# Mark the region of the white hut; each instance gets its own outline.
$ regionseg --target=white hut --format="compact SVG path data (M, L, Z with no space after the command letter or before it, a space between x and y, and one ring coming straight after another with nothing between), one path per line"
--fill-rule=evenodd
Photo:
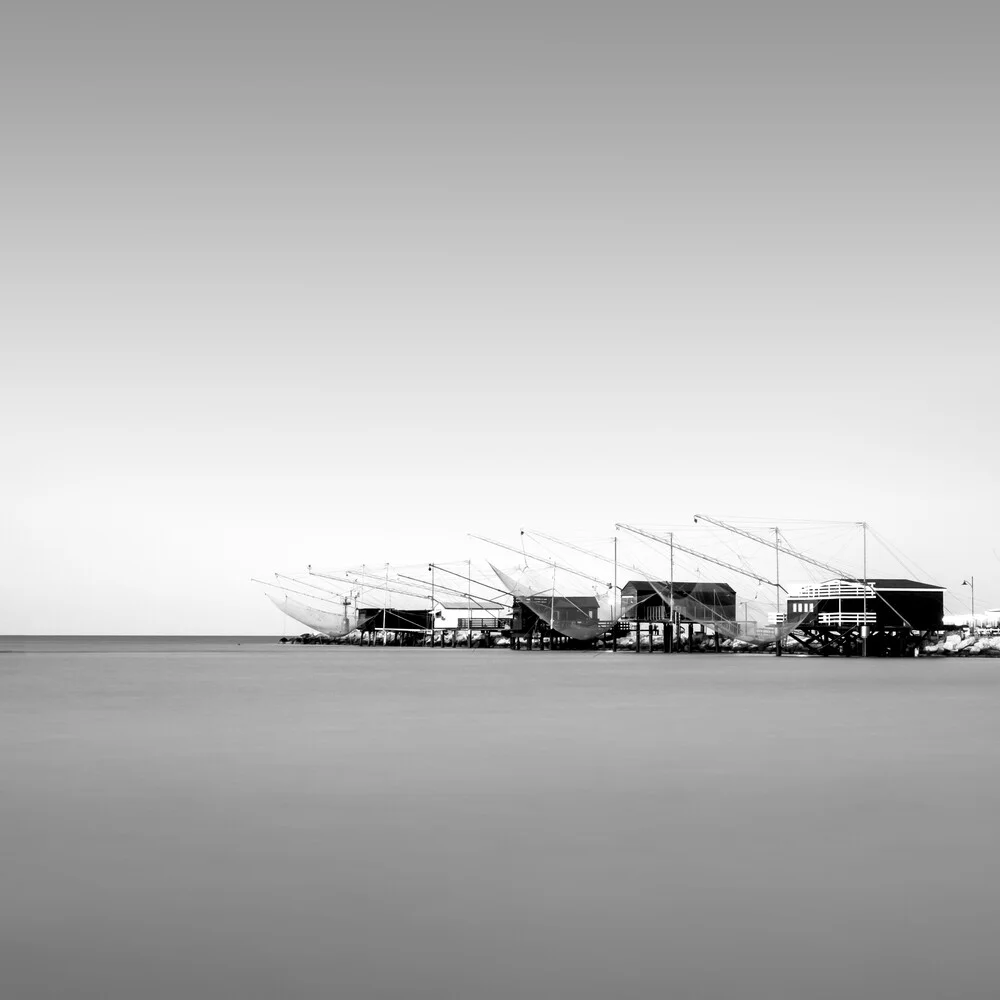
M470 600L455 597L444 601L436 601L434 608L435 626L436 630L465 629L470 627L468 621L471 617L473 629L508 627L511 615L510 608L494 602L472 599L470 612Z

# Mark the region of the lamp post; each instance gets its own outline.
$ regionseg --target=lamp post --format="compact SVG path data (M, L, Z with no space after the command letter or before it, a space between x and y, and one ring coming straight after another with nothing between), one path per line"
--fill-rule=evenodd
M976 631L975 614L975 600L974 577L970 576L967 580L963 580L962 586L969 586L971 591L971 631L974 635Z

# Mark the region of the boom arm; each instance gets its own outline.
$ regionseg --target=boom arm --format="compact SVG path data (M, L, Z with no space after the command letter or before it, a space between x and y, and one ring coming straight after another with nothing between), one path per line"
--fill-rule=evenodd
M412 589L408 589L393 585L394 581L390 583L380 582L377 577L373 577L374 583L370 585L366 585L364 589L393 593L420 598L430 598L428 593L420 593ZM357 586L360 581L351 578L312 570L310 565L307 572L313 576L351 584Z
M702 560L713 563L729 570L756 580L761 583L777 587L786 592L786 588L774 582L760 576L750 571L689 548L667 538L627 524L617 524L616 527L663 544L672 544L673 548Z
M802 562L815 566L841 579L857 583L863 583L861 579L838 568L802 554L790 548L772 542L768 539L747 530L739 528L703 514L695 514L694 518L695 522L702 520L765 545L791 556Z
M470 536L535 560L555 569L560 569L570 574L598 584L604 588L612 586L607 582L570 568L563 564L556 563L545 558L532 553L527 553L520 549L494 540L473 534Z

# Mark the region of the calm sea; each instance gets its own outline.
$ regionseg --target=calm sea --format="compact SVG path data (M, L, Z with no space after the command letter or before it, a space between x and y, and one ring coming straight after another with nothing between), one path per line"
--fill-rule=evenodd
M257 638L0 638L0 925L0 997L16 1000L198 1000L315 998L437 1000L846 1000L996 1000L1000 986L1000 662L970 660L826 660L785 657L297 647Z

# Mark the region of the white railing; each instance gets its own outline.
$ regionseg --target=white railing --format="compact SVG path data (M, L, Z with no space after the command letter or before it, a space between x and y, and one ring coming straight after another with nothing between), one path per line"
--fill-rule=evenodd
M499 630L510 629L512 618L458 618L457 623L457 629Z
M875 612L866 613L821 613L818 617L818 623L821 625L852 625L875 624L877 620L877 616Z
M804 600L851 598L875 597L875 589L870 585L866 588L863 584L850 581L835 580L812 587L805 587L798 594L791 596L793 600Z

